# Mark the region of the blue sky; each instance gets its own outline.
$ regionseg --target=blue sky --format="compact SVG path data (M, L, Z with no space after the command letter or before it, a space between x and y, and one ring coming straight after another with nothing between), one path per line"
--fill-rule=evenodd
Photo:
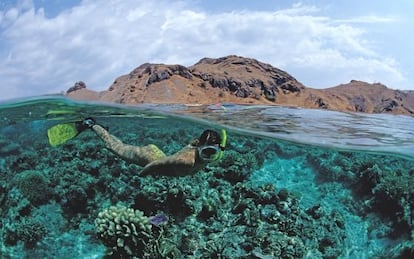
M2 93L0 100L44 94L64 92L77 81L83 80L90 89L101 91L107 89L117 76L126 74L144 62L191 65L204 57L216 58L232 54L253 58L285 70L308 87L325 88L348 82L352 79L382 83L393 89L414 90L414 49L412 28L414 28L414 1L410 0L346 0L329 1L325 0L286 1L274 0L186 0L182 1L166 0L153 1L128 0L0 0L0 79L2 83Z

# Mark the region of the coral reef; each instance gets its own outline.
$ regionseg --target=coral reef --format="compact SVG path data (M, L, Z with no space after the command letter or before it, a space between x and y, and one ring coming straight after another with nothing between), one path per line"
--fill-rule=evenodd
M371 154L331 150L229 133L229 141L223 160L211 163L197 174L178 178L160 177L138 177L140 167L120 159L107 150L92 132L86 131L61 147L51 149L45 140L28 135L15 133L26 148L18 153L5 151L0 170L0 213L3 219L0 228L0 256L5 258L15 256L22 258L58 257L66 258L103 257L107 249L110 258L269 258L332 258L357 256L350 243L361 236L367 237L359 250L364 250L369 238L389 240L385 250L375 251L383 257L413 256L412 234L413 230L412 220L414 163L408 160ZM137 117L132 120L113 118L100 119L99 123L109 126L111 133L120 137L123 141L137 145L156 144L167 154L174 153L205 129L205 125L179 120ZM356 232L357 227L349 223L351 217L359 217L369 223L366 232ZM9 146L9 139L0 146ZM328 201L334 198L335 206ZM375 257L373 253L364 255Z
M314 167L320 180L326 182L330 182L334 181L342 183L350 189L354 195L352 199L353 206L349 207L360 215L366 216L375 212L380 218L381 224L372 220L371 234L377 238L388 238L392 240L397 240L404 239L411 240L414 235L413 211L414 205L414 191L412 187L414 184L414 177L413 162L409 160L404 160L393 157L382 155L371 155L364 153L357 153L345 152L337 153L328 157L321 156L320 151L308 154L307 160L310 165ZM391 246L391 250L381 252L381 256L393 258L410 258L414 256L411 241Z

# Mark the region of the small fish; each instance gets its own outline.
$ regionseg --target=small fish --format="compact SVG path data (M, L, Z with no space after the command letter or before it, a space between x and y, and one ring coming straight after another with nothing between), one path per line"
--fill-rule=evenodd
M161 213L154 216L149 217L149 221L151 224L156 226L159 227L159 226L167 224L168 220L168 217L164 214Z

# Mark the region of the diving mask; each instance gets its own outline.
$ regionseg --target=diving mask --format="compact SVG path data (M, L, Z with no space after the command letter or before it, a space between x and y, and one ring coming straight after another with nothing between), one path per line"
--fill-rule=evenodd
M207 161L215 161L220 159L222 155L220 154L224 151L218 146L212 145L207 145L209 146L204 146L198 147L198 150L199 156L202 160Z
M222 130L222 134L221 141L220 145L206 145L198 147L198 153L200 158L205 161L215 161L219 160L223 157L227 139L226 132L223 128Z

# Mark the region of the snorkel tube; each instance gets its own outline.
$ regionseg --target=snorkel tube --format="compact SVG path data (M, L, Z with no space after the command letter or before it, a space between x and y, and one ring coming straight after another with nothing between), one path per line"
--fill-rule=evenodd
M222 140L220 144L221 149L224 150L226 146L227 138L226 130L224 129L222 129Z
M222 129L222 133L221 140L220 146L219 144L220 150L218 154L217 154L215 159L213 160L217 161L221 159L224 155L224 150L226 146L227 138L226 130L224 129Z

